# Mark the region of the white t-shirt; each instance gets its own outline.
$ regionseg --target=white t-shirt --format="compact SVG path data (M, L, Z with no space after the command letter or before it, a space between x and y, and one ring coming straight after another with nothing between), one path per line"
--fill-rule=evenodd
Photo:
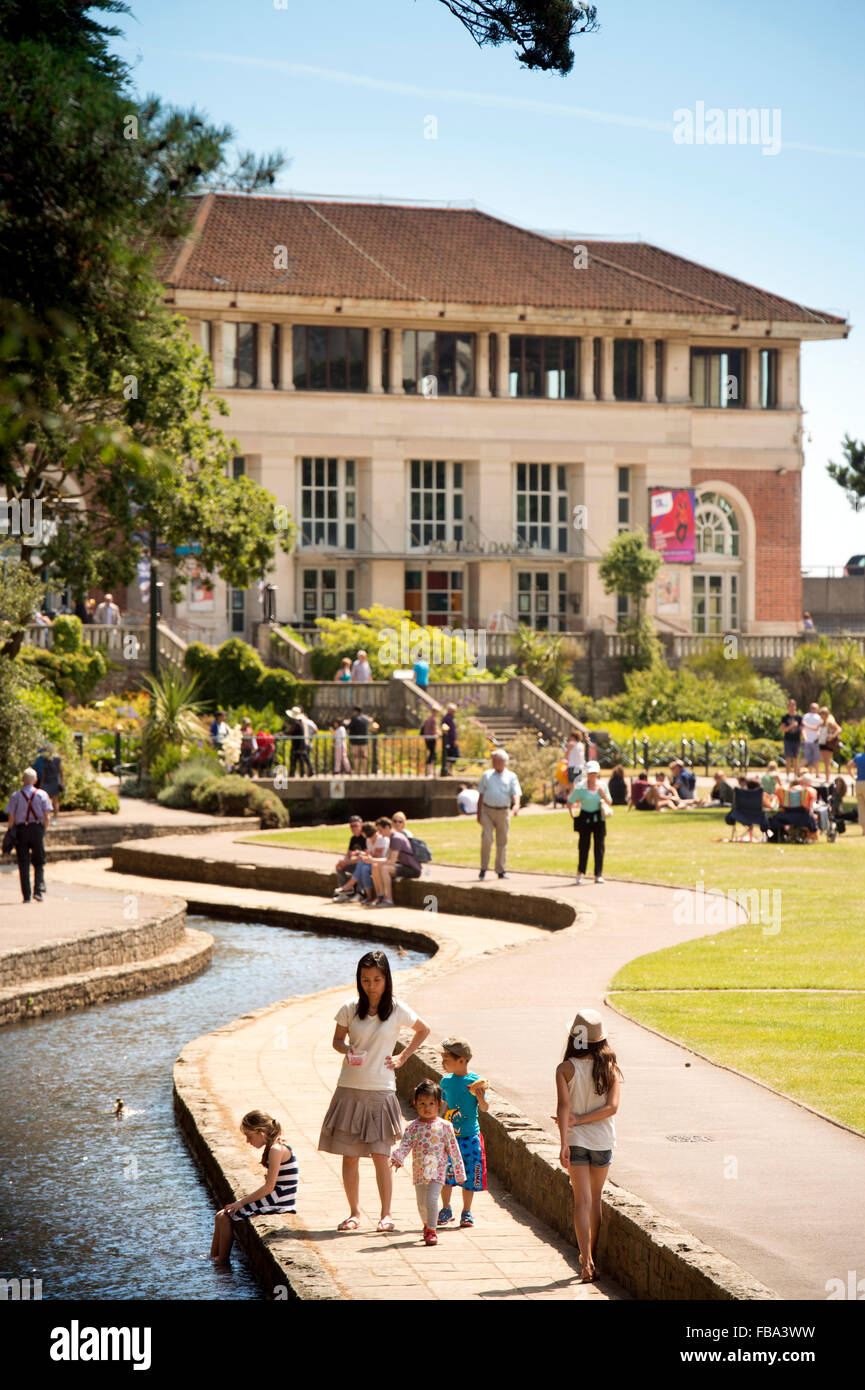
M346 731L343 725L339 725L334 731L334 745L336 750L344 749L346 741Z
M580 1058L576 1057L569 1059L575 1073L568 1084L572 1113L583 1114L606 1107L607 1095L598 1095L593 1085L593 1059L588 1056ZM613 1118L609 1117L598 1121L584 1123L568 1130L568 1144L589 1149L602 1151L616 1148L616 1138Z
M348 1039L354 1051L367 1053L362 1066L353 1066L344 1058L338 1081L339 1086L361 1090L379 1091L396 1089L395 1073L384 1066L385 1058L392 1054L400 1030L413 1025L419 1017L410 1007L395 997L392 1011L387 1020L380 1022L377 1016L357 1017L358 1000L354 999L343 1004L334 1017L339 1026L348 1028Z
M457 803L459 808L464 814L471 815L475 815L477 811L479 799L479 794L477 790L473 789L466 789L459 792L457 796Z
M803 737L803 741L808 744L819 742L819 733L822 725L822 721L819 714L809 712L803 716L802 721Z
M570 749L568 755L568 767L578 771L582 771L585 765L586 759L585 745L580 742L576 742Z

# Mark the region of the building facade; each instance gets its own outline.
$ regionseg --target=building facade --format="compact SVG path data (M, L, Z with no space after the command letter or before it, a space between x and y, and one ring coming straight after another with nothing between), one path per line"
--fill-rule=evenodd
M235 467L268 488L296 522L297 544L291 556L280 551L273 575L278 620L297 626L378 604L408 610L420 622L463 628L523 621L546 630L614 629L623 612L601 586L597 563L615 533L639 525L649 531L650 489L694 491L696 550L692 563L664 564L649 606L661 628L681 632L794 633L801 617L800 551L802 438L799 359L802 341L846 337L849 325L644 243L554 240L474 211L209 194L199 202L194 235L163 271L168 299L213 361L216 389L231 407L226 429L239 445ZM234 633L248 638L261 613L255 591L205 590L194 581L174 616L190 635L215 643Z

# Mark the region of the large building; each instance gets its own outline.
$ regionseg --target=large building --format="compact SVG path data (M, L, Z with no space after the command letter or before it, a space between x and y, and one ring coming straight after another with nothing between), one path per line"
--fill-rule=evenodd
M297 549L276 562L277 617L298 627L378 602L438 625L484 627L508 617L552 630L614 629L622 610L601 586L597 561L616 532L659 519L674 506L684 508L685 549L667 549L650 606L662 628L683 632L791 633L801 618L800 539L802 443L799 355L803 341L846 337L849 324L644 243L553 239L473 210L209 194L198 203L194 234L163 270L169 300L213 359L216 386L232 411L225 428L240 444L234 467L266 486L296 521ZM249 636L260 614L255 591L208 591L194 583L174 615L191 635L216 642L233 633Z

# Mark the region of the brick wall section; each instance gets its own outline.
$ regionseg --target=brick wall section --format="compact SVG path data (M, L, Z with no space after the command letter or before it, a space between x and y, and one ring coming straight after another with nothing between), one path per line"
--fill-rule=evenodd
M756 471L729 469L693 470L691 476L693 486L697 487L713 479L727 483L739 489L749 502L755 518L756 534L755 621L800 622L802 613L801 547L801 473L778 475L772 470Z

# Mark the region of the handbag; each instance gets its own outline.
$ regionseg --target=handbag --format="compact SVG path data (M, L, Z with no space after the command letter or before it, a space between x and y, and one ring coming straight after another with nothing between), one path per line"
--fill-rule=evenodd
M2 844L2 855L10 855L14 853L17 846L17 827L13 825L7 827Z
M613 807L601 798L601 810L603 818L608 819L614 815Z

